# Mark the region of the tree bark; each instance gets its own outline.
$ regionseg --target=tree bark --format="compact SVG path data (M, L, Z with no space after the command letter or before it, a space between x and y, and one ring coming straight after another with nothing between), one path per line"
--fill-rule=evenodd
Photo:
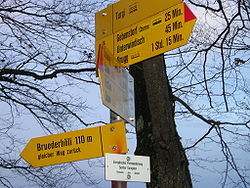
M174 119L174 100L172 96L172 91L167 77L163 54L130 66L130 71L135 80L135 94L136 124L137 144L136 155L143 155L150 156L151 162L151 182L147 184L147 188L191 188L192 186L190 175L188 167L189 164L176 129L176 125Z

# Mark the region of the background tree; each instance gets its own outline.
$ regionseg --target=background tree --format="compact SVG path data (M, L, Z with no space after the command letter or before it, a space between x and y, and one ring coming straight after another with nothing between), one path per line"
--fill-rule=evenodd
M249 107L249 80L246 75L249 70L249 35L250 23L249 14L250 6L249 2L232 0L232 1L202 1L188 1L192 9L198 13L198 22L189 44L165 54L167 70L166 78L161 74L164 70L162 63L155 58L131 67L131 72L135 77L137 112L137 122L136 126L137 136L137 154L151 156L152 174L152 182L148 183L147 187L189 187L189 177L185 173L184 166L188 166L184 157L181 153L183 149L178 143L179 138L176 132L175 122L172 118L173 105L175 104L175 120L182 119L198 119L208 124L207 131L196 140L183 141L185 145L185 150L189 157L189 161L194 163L201 168L205 168L216 172L221 178L220 183L222 187L249 187L249 166L241 161L239 153L245 151L244 155L248 155L249 147ZM221 148L215 157L209 156L209 152L217 147ZM206 151L207 155L200 157L195 155L198 149ZM219 168L209 168L210 163L218 163ZM193 133L189 133L192 140Z
M249 165L242 163L239 157L240 150L245 151L244 155L248 155L249 147L249 127L250 117L248 105L249 105L249 78L246 76L249 71L249 64L250 56L249 51L250 47L249 43L250 19L249 15L250 7L250 3L246 1L226 1L219 0L215 1L189 1L196 9L204 13L199 19L196 29L192 37L190 45L178 50L176 54L172 53L165 57L172 57L178 54L179 61L177 65L170 67L171 73L170 78L174 94L176 97L177 111L182 114L191 115L205 122L209 125L205 134L200 137L196 142L186 148L186 150L192 150L203 142L206 146L212 143L216 144L220 147L221 155L214 158L206 159L214 162L218 161L222 168L218 171L221 176L221 187L248 187L250 183L249 176Z
M33 168L19 158L20 148L27 144L27 140L22 140L22 135L18 135L18 129L26 129L25 125L18 124L18 117L29 116L34 118L42 128L46 134L52 134L86 127L99 122L91 122L87 121L86 114L90 108L84 95L85 88L90 84L98 85L95 79L94 41L95 37L94 30L94 13L98 10L100 6L106 6L103 2L83 0L82 1L68 0L43 0L39 1L35 0L0 0L0 116L0 166L1 170L8 169L23 176L28 180L43 187L66 187L76 182L82 182L89 186L95 184L100 181L84 169L79 168L77 164L66 164L44 168ZM14 187L16 181L5 174L0 174L0 187Z

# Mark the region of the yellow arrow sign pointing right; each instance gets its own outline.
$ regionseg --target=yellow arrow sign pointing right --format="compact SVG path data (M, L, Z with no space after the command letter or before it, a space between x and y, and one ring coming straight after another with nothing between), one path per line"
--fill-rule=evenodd
M179 47L184 45L187 43L195 23L196 19L194 15L185 3L180 3L156 15L150 17L144 20L123 29L113 34L113 39L111 34L108 36L96 41L97 45L104 43L108 49L107 51L113 52L113 56L116 62L114 64L114 60L110 61L104 61L104 64L111 65L118 64L116 63L118 60L120 66L128 66L132 64L136 63Z

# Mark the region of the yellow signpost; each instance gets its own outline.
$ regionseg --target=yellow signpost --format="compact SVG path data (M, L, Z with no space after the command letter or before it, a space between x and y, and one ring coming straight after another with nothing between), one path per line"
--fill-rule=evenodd
M113 33L113 38L109 36L96 41L97 44L105 43L107 47L107 51L111 51L115 60L119 63L119 66L127 66L144 60L157 55L184 45L187 43L195 23L196 19L194 15L184 2L174 6L155 15L150 17L130 26L123 29L117 32ZM111 65L117 64L112 61L103 62Z
M159 0L152 2L153 1L143 0L122 0L110 5L106 8L96 13L96 39L98 40L109 35L127 27L131 26L131 25L143 20L156 14L166 9L182 2L184 1L182 0Z
M118 122L102 126L90 128L58 134L51 135L42 137L32 138L20 155L23 158L30 164L34 167L39 167L53 165L57 164L70 162L87 159L101 157L106 153L127 153L127 147L125 125L124 121L120 121L122 122Z
M188 41L196 20L195 16L185 3L181 0L159 0L155 1L141 0L121 0L96 13L96 42L97 74L100 78L100 83L103 103L113 111L129 122L129 118L135 111L129 107L130 96L134 95L132 89L129 93L128 81L129 76L122 73L127 73L123 67L131 65L179 47L185 45ZM113 182L111 187L123 187L124 184L120 182ZM129 114L130 110L134 112Z

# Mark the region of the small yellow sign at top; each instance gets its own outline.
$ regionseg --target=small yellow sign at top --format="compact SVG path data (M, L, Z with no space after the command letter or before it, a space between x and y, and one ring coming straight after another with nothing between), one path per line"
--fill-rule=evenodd
M98 40L105 37L113 34L113 7L111 6L108 7L100 11L95 14L96 30L96 40Z
M82 160L87 159L101 157L106 153L127 153L127 146L126 137L125 124L122 120L121 122L119 122L102 126L90 128L57 134L42 137L32 138L20 155L23 158L30 164L34 167L39 167Z

